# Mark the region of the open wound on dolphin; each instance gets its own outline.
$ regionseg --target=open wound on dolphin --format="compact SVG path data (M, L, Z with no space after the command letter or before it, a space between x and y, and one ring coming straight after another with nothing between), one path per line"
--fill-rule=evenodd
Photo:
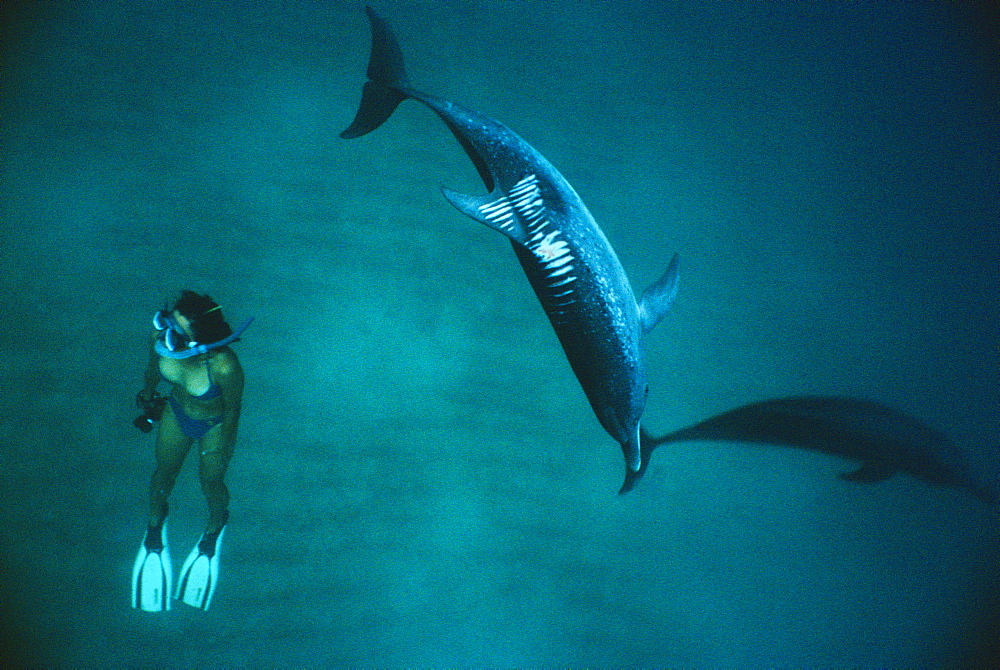
M480 213L492 223L502 229L509 230L513 228L516 214L524 223L528 236L526 246L539 260L548 271L548 278L556 280L548 286L554 288L566 285L575 280L575 276L569 275L573 268L570 262L574 260L566 242L560 238L561 231L557 230L548 231L544 230L549 224L544 203L535 174L529 174L517 182L508 194L479 207ZM570 288L551 296L557 298L568 298L574 291ZM572 297L556 306L565 306L573 302Z

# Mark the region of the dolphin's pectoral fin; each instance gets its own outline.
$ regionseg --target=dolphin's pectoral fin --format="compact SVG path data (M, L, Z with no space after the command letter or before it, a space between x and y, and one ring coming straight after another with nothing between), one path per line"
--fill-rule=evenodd
M650 332L672 307L677 293L679 277L679 255L675 253L672 259L663 275L643 292L639 305L640 322L643 334Z
M863 463L857 470L840 474L839 477L844 480L859 483L875 483L883 481L887 479L894 473L894 469L882 461L870 460Z
M492 193L478 196L464 194L442 187L442 194L456 209L473 219L503 234L512 240L522 245L527 243L527 232L517 219L513 207L507 198L496 190Z

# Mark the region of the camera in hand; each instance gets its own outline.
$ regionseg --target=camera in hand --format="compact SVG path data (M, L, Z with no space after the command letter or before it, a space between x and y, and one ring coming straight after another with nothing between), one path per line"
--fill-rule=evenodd
M133 425L141 431L145 433L151 432L155 422L159 421L164 411L167 399L157 393L153 393L151 397L147 398L140 392L136 398L136 402L139 407L144 413L133 421Z

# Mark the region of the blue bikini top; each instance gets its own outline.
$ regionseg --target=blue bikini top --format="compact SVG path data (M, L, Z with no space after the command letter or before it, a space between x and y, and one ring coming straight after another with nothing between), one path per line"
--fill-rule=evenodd
M206 371L210 384L204 393L198 396L191 396L196 399L205 401L213 399L222 395L222 391L221 387L213 382L211 376L208 360L207 356L205 361Z
M205 363L207 376L210 384L206 391L200 395L194 396L193 394L191 397L197 400L205 401L214 399L222 395L222 391L221 387L212 381L208 359L206 358ZM162 370L159 375L166 381L173 383L163 375Z

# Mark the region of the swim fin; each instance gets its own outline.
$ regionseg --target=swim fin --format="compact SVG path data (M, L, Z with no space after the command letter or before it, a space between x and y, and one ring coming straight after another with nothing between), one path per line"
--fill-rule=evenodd
M147 528L146 534L135 561L132 574L132 606L143 611L154 612L168 611L170 607L170 597L172 581L172 567L167 543L166 520L164 519L157 527Z
M176 598L191 606L207 611L217 584L219 568L219 551L225 526L211 534L204 534L188 556L181 569Z

